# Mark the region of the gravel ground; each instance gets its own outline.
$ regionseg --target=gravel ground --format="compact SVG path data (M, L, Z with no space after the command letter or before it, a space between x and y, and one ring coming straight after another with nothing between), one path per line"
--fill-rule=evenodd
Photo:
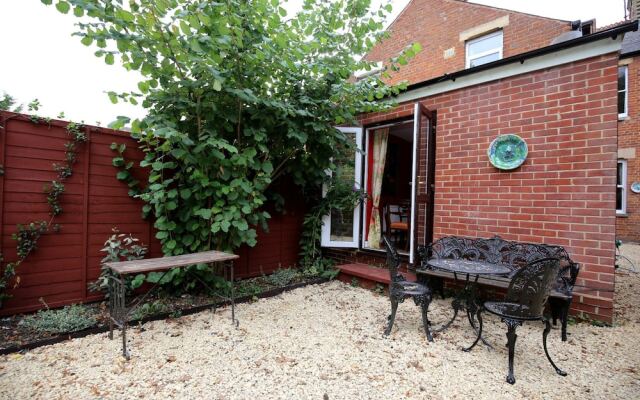
M419 309L409 301L400 306L393 331L388 338L381 336L389 309L388 299L369 291L335 282L312 286L236 307L241 324L237 330L231 326L229 309L145 324L142 332L133 330L130 343L133 358L127 363L119 356L120 340L109 341L106 334L95 335L0 358L0 399L128 399L132 398L173 399L199 398L222 399L369 399L392 398L441 399L485 398L570 399L632 399L640 394L640 325L637 315L625 315L624 323L613 327L598 327L585 324L570 327L569 342L561 343L558 329L549 335L549 349L557 364L568 372L568 377L558 377L546 360L541 343L542 324L529 323L518 329L515 364L517 383L511 386L505 382L507 363L505 328L497 319L485 317L485 336L495 350L479 345L470 353L460 352L460 346L472 343L472 329L460 317L449 330L435 337L435 342L428 343L421 328ZM639 274L618 274L618 301L638 305ZM437 300L432 305L431 318L436 321L444 319L449 311L449 301Z

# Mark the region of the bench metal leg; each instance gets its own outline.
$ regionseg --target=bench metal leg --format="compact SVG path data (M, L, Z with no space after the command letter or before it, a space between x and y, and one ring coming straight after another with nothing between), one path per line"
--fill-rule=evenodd
M562 303L560 316L561 320L561 337L562 341L567 341L567 328L569 312L570 307L571 303L571 300L567 300Z
M123 356L129 361L130 356L126 346L126 335L127 313L125 302L126 289L123 276L114 276L109 277L109 324L110 330L109 335L109 339L113 340L113 327L115 325L121 329L122 337L122 348Z

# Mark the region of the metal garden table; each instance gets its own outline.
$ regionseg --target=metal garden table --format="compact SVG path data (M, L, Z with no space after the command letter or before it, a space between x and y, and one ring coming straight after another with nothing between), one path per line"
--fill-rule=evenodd
M128 360L131 356L127 349L126 330L129 316L133 310L143 303L153 290L157 288L167 273L174 268L181 268L199 264L206 264L212 267L220 264L223 268L223 276L230 281L230 297L216 295L231 304L231 319L237 328L238 322L235 317L234 262L239 256L234 254L217 251L208 251L197 253L149 259L105 263L105 266L113 271L113 275L109 278L109 295L110 327L109 338L113 340L113 330L114 324L122 330L122 354ZM162 275L155 285L138 300L132 304L127 304L125 300L126 290L125 280L127 275L151 272L153 271L163 271ZM192 276L202 283L208 289L213 292L209 285L193 273Z
M463 281L464 285L463 289L458 292L452 302L452 306L454 313L451 319L440 327L432 329L433 332L440 332L446 330L455 320L460 310L466 311L468 321L476 333L479 331L474 321L475 315L482 306L478 299L478 278L482 275L508 275L512 271L507 267L502 265L485 262L460 259L430 259L427 263L429 267L439 270L452 273L456 282ZM492 347L482 337L481 339L487 346ZM468 351L469 347L463 350ZM474 279L470 279L473 275Z

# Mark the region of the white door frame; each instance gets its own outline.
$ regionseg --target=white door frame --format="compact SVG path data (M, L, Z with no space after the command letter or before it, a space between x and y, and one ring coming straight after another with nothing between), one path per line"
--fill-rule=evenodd
M357 248L358 244L361 208L360 204L354 208L353 215L353 220L352 241L337 241L331 240L331 221L330 214L323 216L323 222L321 234L321 247L336 247ZM362 188L362 141L363 127L339 127L337 129L345 133L355 134L355 141L357 149L354 153L355 160L354 177L354 184L356 188ZM323 185L323 197L326 193L326 185Z

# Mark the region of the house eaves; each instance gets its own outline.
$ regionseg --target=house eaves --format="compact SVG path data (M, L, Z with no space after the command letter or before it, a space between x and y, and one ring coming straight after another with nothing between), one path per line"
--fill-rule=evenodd
M633 21L605 30L571 40L558 43L471 68L461 70L424 81L409 85L406 91L395 97L398 102L408 101L475 85L547 68L601 55L620 51L624 32L638 31L638 21Z

